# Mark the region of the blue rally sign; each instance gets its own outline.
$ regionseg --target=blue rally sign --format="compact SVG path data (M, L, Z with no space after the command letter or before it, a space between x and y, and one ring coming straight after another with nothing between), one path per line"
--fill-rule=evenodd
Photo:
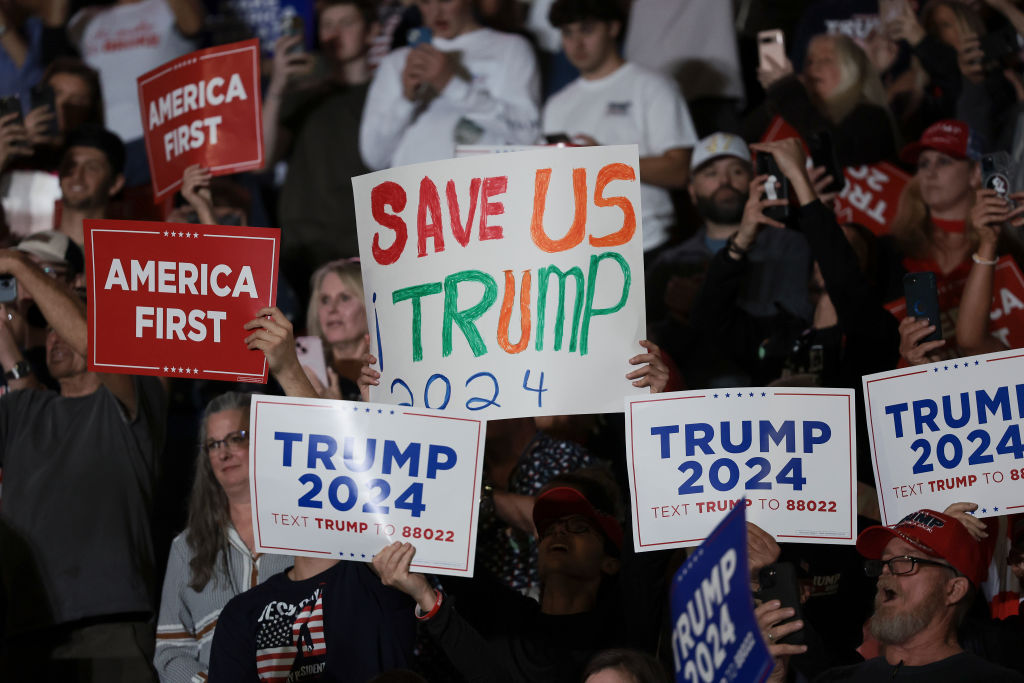
M672 644L676 683L748 682L765 680L773 668L773 660L759 633L753 609L747 560L745 515L746 505L740 504L733 509L678 571L672 583L671 602L673 619Z

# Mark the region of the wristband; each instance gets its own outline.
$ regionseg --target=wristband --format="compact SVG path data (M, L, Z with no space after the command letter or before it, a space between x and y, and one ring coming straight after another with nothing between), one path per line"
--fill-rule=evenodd
M740 248L735 242L735 234L730 236L726 242L726 250L729 252L741 257L744 257L747 253L748 249Z
M981 257L975 252L971 257L973 262L980 265L995 265L998 263L998 259L988 260Z
M32 367L26 360L20 360L10 369L5 372L4 375L7 380L13 380L22 379L32 373Z
M415 609L415 616L417 620L424 621L429 620L437 614L443 602L443 595L441 591L435 588L436 601L430 611L424 614L420 614L421 610L418 604Z

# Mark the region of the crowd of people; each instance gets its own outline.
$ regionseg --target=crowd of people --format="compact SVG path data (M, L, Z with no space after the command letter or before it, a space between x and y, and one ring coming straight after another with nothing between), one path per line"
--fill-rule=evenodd
M255 35L264 5L233 0L118 0L110 5L51 0L0 1L0 679L82 681L513 681L662 682L672 670L667 584L687 552L633 550L621 414L547 416L488 422L474 578L435 577L410 571L416 544L396 541L366 563L256 553L248 471L250 385L89 372L83 220L109 218L281 228L278 302L246 324L248 351L265 354L272 376L267 393L359 401L380 378L369 342L350 178L374 170L453 157L459 145L638 145L648 331L623 382L657 391L772 385L860 388L863 374L1011 348L1015 331L992 328L996 263L1024 266L1024 12L1016 0L316 0L312 24L262 43L263 170L225 176L191 165L174 199L153 203L135 78L195 49ZM776 681L1024 681L1024 517L972 517L977 501L913 513L892 527L881 527L867 438L858 437L858 538L856 546L784 543L748 523L748 566L758 628L773 657ZM844 167L901 167L909 178L886 225L861 225L841 212ZM931 320L890 313L907 273L931 272L943 297L941 336ZM793 566L801 586L799 606L759 598L762 569ZM759 51L761 31L783 36L784 52ZM1001 160L1002 185L985 184L994 160ZM320 341L297 350L297 335Z

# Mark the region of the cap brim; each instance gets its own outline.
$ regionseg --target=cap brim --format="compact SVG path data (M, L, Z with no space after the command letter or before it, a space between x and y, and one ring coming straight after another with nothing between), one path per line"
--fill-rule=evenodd
M623 534L620 524L611 516L599 512L579 490L563 486L547 490L537 498L532 513L534 524L540 532L549 522L573 515L585 516L617 547L622 548Z
M28 242L28 243L16 245L13 249L35 256L46 263L70 265L66 259L57 256L45 249L38 248L38 242Z
M900 533L895 529L883 526L876 526L865 529L858 537L856 543L856 550L867 559L880 559L887 544L895 538L905 542L931 557L940 557L936 551L912 537Z

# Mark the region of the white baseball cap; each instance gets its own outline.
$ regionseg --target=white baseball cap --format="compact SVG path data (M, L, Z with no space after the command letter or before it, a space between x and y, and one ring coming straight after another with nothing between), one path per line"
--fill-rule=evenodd
M695 147L691 157L690 170L694 171L705 163L722 156L730 156L751 163L751 155L746 143L739 137L733 134L724 132L716 132L700 140Z

